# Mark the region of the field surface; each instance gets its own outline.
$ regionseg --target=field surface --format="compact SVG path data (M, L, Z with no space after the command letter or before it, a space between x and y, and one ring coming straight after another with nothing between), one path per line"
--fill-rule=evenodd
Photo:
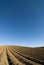
M0 46L0 65L44 65L44 47L40 47L36 48L27 47L15 46Z

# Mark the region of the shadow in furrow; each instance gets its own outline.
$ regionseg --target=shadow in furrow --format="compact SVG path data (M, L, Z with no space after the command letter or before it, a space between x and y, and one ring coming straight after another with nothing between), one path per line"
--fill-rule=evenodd
M11 61L8 55L7 56L9 64L10 65L14 65Z
M7 53L7 49L6 48L6 53L9 65L14 65L11 61Z
M9 49L9 50L18 60L26 65L34 65L29 62L27 62L15 54Z
M33 58L34 59L30 58L29 58L23 55L12 49L12 50L18 54L19 55L29 60L31 60L37 63L44 65L44 62L38 60Z
M7 52L7 48L6 51L8 61L9 65L19 65L17 64L13 64L13 63L10 58Z

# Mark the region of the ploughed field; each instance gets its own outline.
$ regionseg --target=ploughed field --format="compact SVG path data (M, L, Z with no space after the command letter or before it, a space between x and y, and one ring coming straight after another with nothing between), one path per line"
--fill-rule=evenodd
M0 46L0 65L44 65L44 47L32 48L27 47L15 46Z

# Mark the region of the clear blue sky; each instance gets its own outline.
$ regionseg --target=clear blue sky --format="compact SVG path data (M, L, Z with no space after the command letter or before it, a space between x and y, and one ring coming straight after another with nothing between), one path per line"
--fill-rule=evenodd
M44 0L0 0L0 45L15 45L30 46L44 46Z

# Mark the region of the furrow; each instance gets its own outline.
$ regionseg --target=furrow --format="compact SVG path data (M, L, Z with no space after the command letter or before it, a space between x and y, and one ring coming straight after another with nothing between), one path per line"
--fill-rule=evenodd
M12 64L13 62L13 65L25 65L25 64L19 61L9 50L8 48L7 51L7 55L11 61Z
M41 65L41 64L33 62L32 60L29 60L23 57L15 52L11 49L9 48L10 51L13 55L14 53L14 55L17 59L23 63L25 63L25 65Z
M31 57L29 58L25 56L25 55L20 53L14 49L11 49L19 55L27 59L40 64L44 64L44 62L41 60Z

